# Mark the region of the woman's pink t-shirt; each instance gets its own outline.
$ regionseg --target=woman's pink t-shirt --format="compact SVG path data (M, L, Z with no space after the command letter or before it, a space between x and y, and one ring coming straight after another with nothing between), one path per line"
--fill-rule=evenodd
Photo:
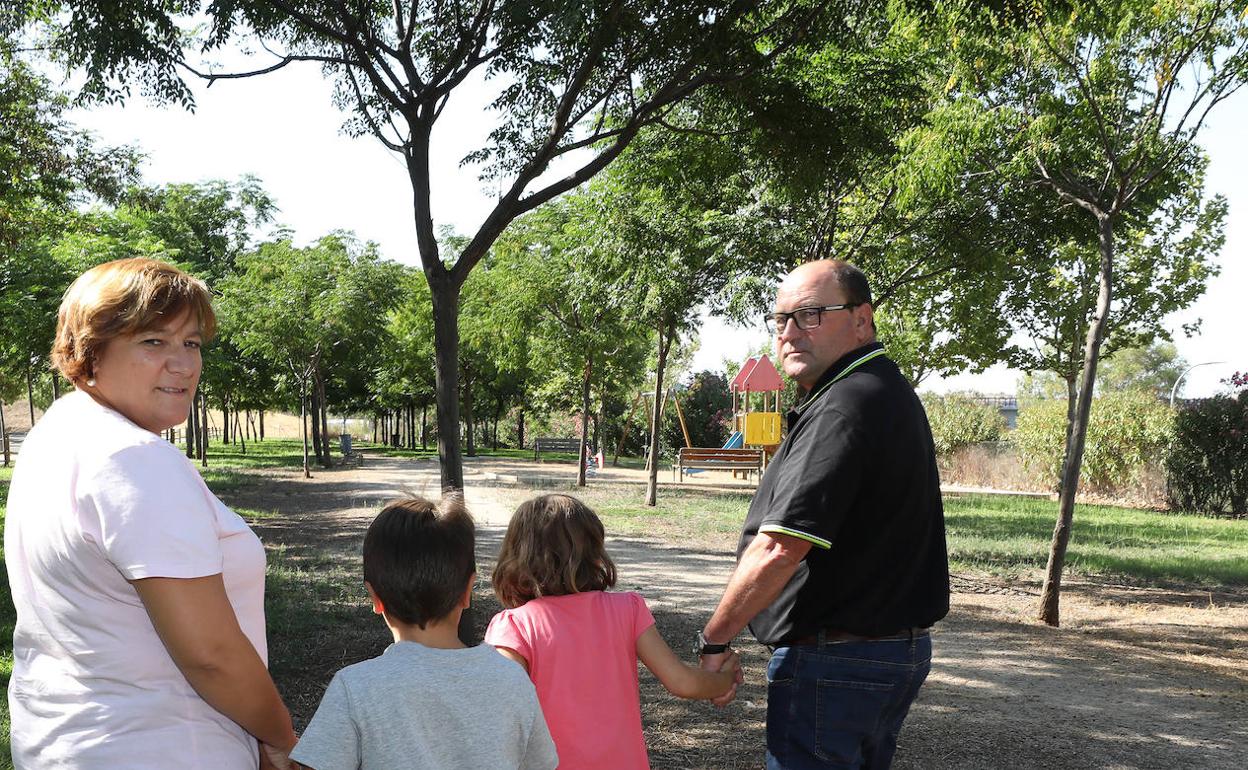
M560 770L631 770L649 768L641 721L636 646L637 638L655 623L652 615L640 594L592 591L534 599L519 607L498 613L491 621L485 635L486 643L515 650L528 661L530 674L558 753Z

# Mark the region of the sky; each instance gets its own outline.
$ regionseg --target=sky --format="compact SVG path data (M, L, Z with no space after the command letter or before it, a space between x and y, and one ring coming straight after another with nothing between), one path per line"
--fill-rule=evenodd
M371 136L350 138L340 131L345 116L332 106L332 85L314 65L294 66L261 77L217 82L211 89L195 82L196 110L153 106L136 97L126 104L75 110L70 119L106 144L136 144L148 156L142 170L145 184L162 184L257 176L278 204L277 224L291 227L298 242L308 243L333 230L351 230L364 239L378 242L385 257L417 265L411 189L403 162ZM1215 108L1200 138L1211 158L1206 193L1226 195L1230 204L1220 275L1212 280L1205 295L1191 308L1166 320L1180 353L1190 364L1225 362L1194 368L1183 382L1181 396L1208 396L1222 389L1219 381L1235 371L1248 371L1248 348L1239 338L1244 327L1242 307L1248 294L1248 269L1243 256L1248 244L1248 158L1243 151L1243 126L1248 125L1248 90ZM481 145L496 122L487 105L488 84L476 82L451 99L433 134L432 204L435 227L447 223L462 233L474 232L499 190L479 181L475 170L458 164L467 152ZM761 327L743 329L730 326L704 312L700 344L690 369L722 369L724 360L741 361L769 340ZM919 390L1013 393L1020 373L998 366L981 373L924 381ZM1204 321L1199 336L1185 339L1180 328L1198 317Z

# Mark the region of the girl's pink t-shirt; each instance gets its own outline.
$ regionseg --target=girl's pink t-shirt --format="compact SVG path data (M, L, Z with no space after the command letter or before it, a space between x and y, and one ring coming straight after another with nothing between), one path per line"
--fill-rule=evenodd
M560 770L629 770L649 768L641 721L636 646L637 638L655 623L652 615L639 593L587 592L534 599L517 608L502 611L491 620L484 639L493 646L510 648L525 658L558 753Z

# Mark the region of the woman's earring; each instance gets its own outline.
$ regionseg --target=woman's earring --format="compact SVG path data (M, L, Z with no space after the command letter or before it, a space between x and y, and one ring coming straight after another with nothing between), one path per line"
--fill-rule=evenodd
M89 387L95 387L96 385L96 380L93 378L91 378L86 381L86 385Z

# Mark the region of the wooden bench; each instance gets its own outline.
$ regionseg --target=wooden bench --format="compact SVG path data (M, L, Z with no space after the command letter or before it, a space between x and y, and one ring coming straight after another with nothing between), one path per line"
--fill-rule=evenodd
M751 472L761 472L765 466L764 449L686 448L679 448L677 463L673 465L674 479L679 472L679 478L682 482L687 470L695 469L702 470L721 470L742 471Z
M579 454L580 448L580 440L575 438L561 438L539 437L534 440L534 461L538 460L540 452L564 452L568 453Z

